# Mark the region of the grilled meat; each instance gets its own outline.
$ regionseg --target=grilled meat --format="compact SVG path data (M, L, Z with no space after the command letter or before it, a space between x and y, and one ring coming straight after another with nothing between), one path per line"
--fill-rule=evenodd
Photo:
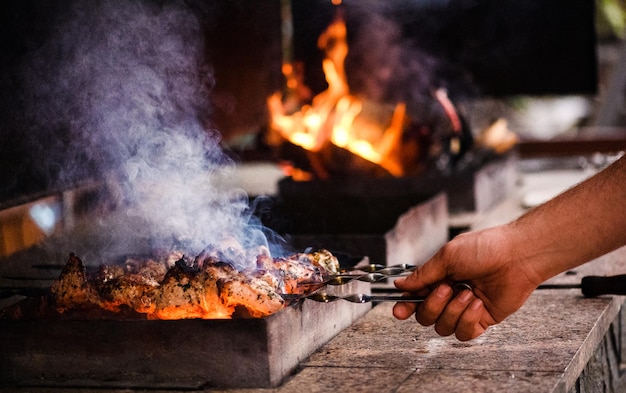
M280 293L304 293L310 287L304 284L321 282L323 275L336 271L337 260L330 252L322 251L311 254L298 254L285 258L273 258L265 253L258 255L256 269L238 270L231 265L220 261L218 252L205 251L192 261L187 261L179 253L177 262L172 266L171 255L162 257L163 262L150 258L129 258L121 265L101 265L95 275L89 277L81 260L72 253L58 280L52 285L52 293L57 308L61 313L71 309L85 309L96 307L106 310L116 312L126 307L155 319L176 319L189 318L222 319L234 316L263 317L281 310L286 304Z
M85 266L75 254L71 253L68 261L61 273L60 279L54 282L51 287L51 292L54 297L57 309L62 312L68 309L74 308L89 307L94 305L98 305L98 295L93 285L88 281Z
M237 308L244 308L249 315L253 317L263 317L274 313L283 308L285 302L277 292L276 287L262 277L250 277L242 273L238 273L222 278L218 281L219 285L219 295L222 303L228 307L232 307L233 311Z
M286 258L271 258L270 256L264 255L257 257L257 266L262 269L270 271L275 276L279 278L284 284L284 293L304 293L310 289L312 285L322 282L324 275L337 273L339 269L338 259L325 249L314 253L301 253L295 254Z
M156 308L156 299L159 294L158 288L168 270L166 263L160 263L150 258L128 257L122 265L101 265L95 278L90 281L99 296L98 300L101 308L114 312L119 311L121 306L126 306L140 313L153 313Z
M220 301L218 289L218 275L205 269L199 270L188 267L179 261L173 268L169 270L161 284L155 312L155 317L162 319L198 318L213 319L229 318L232 313L233 309L225 305Z
M101 283L98 282L94 283L99 297L99 306L104 309L115 312L120 310L120 306L127 306L140 313L154 313L156 306L156 300L159 290L158 291L159 284L147 277L139 274L127 274L106 281Z

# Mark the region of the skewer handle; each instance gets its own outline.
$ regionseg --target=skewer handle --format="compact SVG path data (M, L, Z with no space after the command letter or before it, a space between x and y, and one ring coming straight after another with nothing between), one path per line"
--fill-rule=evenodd
M586 276L581 279L581 291L585 297L594 297L602 295L626 295L626 275L617 275L613 276Z

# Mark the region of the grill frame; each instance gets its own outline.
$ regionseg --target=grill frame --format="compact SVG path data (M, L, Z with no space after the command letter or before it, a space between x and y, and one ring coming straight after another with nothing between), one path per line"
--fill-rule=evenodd
M300 363L316 350L371 309L371 305L345 302L321 303L305 300L264 318L247 318L224 320L140 320L136 319L102 320L63 320L44 318L0 319L0 347L4 348L0 363L0 386L38 387L184 389L213 388L265 388L278 386L286 377L292 374ZM361 282L353 282L334 289L341 293L356 292L370 293L370 284ZM25 299L37 303L39 299Z

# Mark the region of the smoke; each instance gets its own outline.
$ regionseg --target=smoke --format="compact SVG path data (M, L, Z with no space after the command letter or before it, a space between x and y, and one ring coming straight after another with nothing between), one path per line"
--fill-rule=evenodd
M407 12L416 13L417 4L400 1L380 2L366 1L346 1L346 17L348 26L350 50L346 62L347 72L352 92L378 102L395 103L401 101L406 102L412 115L417 118L427 118L440 111L432 95L437 88L446 88L456 95L466 95L472 90L472 86L465 73L442 58L426 50L423 42L416 40L417 34L408 33L406 23L401 20ZM423 2L420 7L426 7L427 3Z
M138 238L158 239L198 252L208 245L220 245L233 238L245 249L266 245L264 231L249 213L247 196L242 191L217 189L211 180L218 173L232 171L234 164L220 149L219 131L206 129L210 115L209 93L214 81L205 57L204 33L202 20L185 2L119 1L82 1L66 2L63 11L54 16L50 36L24 64L25 108L33 127L43 138L33 139L32 147L45 152L49 173L56 173L57 187L66 187L86 178L98 177L109 181L114 201L122 215L113 224L103 219L97 224L102 235L117 238L108 242L111 253L129 251L129 246Z
M433 79L433 61L424 54L419 57L411 51L407 44L403 40L402 33L398 25L389 19L379 14L358 10L356 19L360 22L352 31L349 60L351 83L355 90L373 100L379 102L390 102L407 101L409 94L427 94Z

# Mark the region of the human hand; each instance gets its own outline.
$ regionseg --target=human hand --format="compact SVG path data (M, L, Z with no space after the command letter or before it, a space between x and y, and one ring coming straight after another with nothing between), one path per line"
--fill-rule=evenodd
M405 320L415 313L417 322L425 326L435 325L435 331L442 336L454 335L463 342L478 337L490 326L498 323L520 308L536 287L543 281L533 270L531 264L525 263L523 253L516 249L506 225L477 232L472 232L460 235L449 242L433 257L409 276L394 281L397 288L412 294L427 296L426 300L420 304L400 302L393 306L393 314L396 318ZM474 291L464 289L457 294L453 289L454 283L468 283Z

